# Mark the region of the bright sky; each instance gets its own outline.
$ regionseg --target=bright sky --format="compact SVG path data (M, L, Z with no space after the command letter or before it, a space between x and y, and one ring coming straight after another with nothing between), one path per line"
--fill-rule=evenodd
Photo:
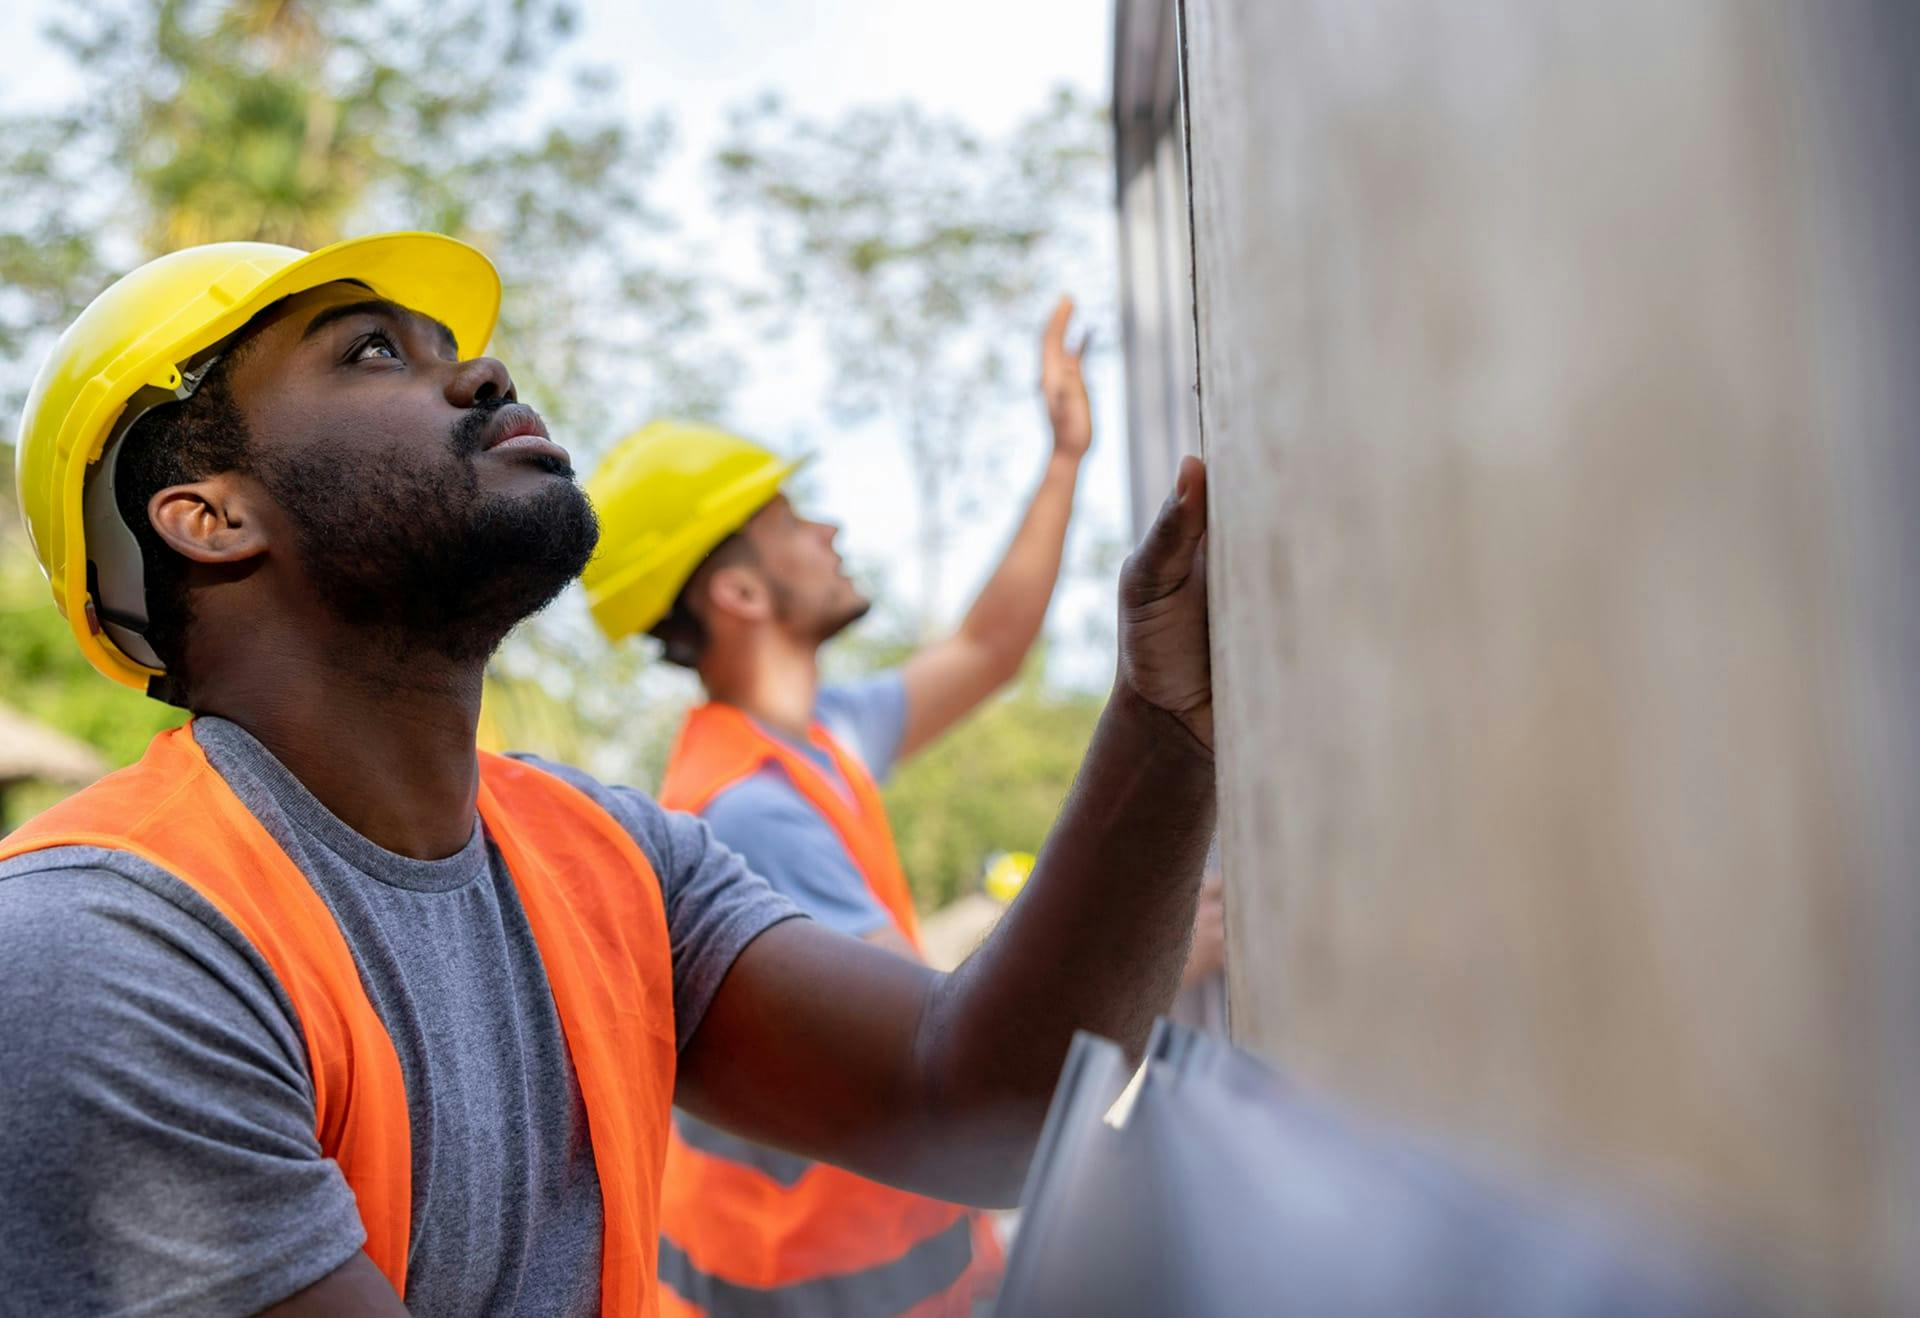
M912 98L991 133L1006 129L1063 82L1101 99L1109 93L1110 0L975 0L965 5L904 4L891 0L712 0L696 5L585 0L585 27L568 63L610 63L621 72L625 99L638 118L668 108L678 120L681 145L655 196L690 232L710 233L705 161L727 107L771 87L804 113L829 116L861 103ZM819 351L803 347L755 355L731 416L740 427L782 446L804 445L820 450L815 486L822 512L843 524L842 543L855 561L896 564L911 562L913 525L909 489L891 437L874 427L839 433L819 413ZM1097 539L1119 537L1125 529L1124 409L1114 343L1091 366L1097 445L1084 477L1071 557L1085 557ZM1048 442L1037 396L1028 433L996 438L995 446L1007 453L1008 496L975 524L957 529L943 611L957 615L993 563L1037 474ZM0 109L15 110L67 95L73 79L38 33L59 5L48 0L0 4L0 41L12 54ZM1065 653L1056 655L1061 676L1098 683L1111 661L1102 644L1083 641L1112 611L1110 587L1089 583L1066 592L1056 606L1053 630ZM1108 290L1077 290L1112 303Z

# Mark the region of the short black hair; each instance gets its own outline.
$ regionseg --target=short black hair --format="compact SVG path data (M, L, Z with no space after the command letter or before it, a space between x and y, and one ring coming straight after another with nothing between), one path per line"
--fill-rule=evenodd
M689 669L697 668L709 640L707 629L693 602L714 571L720 567L741 563L758 563L757 553L742 531L735 531L716 545L694 570L666 615L648 633L663 644L662 656L667 662Z
M136 420L123 436L115 474L115 494L119 513L141 547L148 625L144 637L168 672L158 694L172 703L185 704L189 678L185 665L185 638L192 619L187 590L187 560L167 545L151 525L147 511L150 500L159 490L226 472L250 470L249 433L246 421L233 397L228 376L242 343L237 341L212 365L190 398L155 407Z

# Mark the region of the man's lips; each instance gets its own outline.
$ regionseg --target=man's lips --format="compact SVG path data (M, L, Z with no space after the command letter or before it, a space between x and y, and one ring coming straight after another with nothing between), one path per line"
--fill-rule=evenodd
M501 408L487 428L481 447L482 451L545 458L571 468L570 456L564 448L551 440L544 422L533 409L521 404L509 404Z

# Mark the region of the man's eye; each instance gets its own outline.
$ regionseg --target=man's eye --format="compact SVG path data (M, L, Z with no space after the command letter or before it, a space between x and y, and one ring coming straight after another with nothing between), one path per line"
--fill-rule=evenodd
M373 332L356 341L349 350L348 360L354 362L373 357L382 357L397 360L400 354L392 339L382 332Z

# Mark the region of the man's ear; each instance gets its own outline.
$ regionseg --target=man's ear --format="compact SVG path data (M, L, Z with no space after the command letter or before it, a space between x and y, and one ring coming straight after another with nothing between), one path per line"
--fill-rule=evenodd
M153 495L146 509L149 521L164 543L190 561L212 564L237 564L265 553L268 546L262 503L264 493L257 483L237 473L224 473L201 481L164 488Z
M706 591L708 608L712 612L751 621L761 620L772 616L772 595L759 570L745 564L721 566L711 574Z

